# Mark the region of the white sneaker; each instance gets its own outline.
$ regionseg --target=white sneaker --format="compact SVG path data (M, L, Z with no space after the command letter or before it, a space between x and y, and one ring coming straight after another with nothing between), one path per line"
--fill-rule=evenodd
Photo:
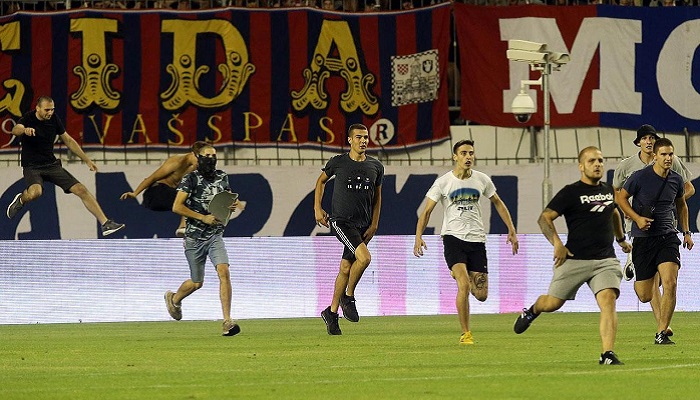
M12 219L19 211L23 206L21 199L21 197L22 193L20 192L15 196L13 200L8 207L6 211L6 214L8 218Z
M634 265L632 261L632 257L631 253L627 253L627 259L623 269L623 276L626 281L629 281L635 278L635 269Z

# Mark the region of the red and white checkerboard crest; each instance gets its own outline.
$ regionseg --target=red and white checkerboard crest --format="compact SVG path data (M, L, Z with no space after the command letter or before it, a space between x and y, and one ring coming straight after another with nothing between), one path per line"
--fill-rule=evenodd
M392 106L398 106L415 103L427 102L436 100L439 90L440 83L439 76L439 56L437 48L424 52L408 55L391 57L392 69Z

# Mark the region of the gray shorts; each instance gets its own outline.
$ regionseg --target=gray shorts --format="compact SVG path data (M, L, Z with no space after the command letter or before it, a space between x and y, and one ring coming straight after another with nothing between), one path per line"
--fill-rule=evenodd
M215 267L220 264L229 264L227 252L221 235L215 235L206 240L200 240L186 237L184 241L185 255L188 260L192 281L198 283L202 283L204 279L205 264L207 255Z
M549 295L563 300L574 300L579 288L586 282L595 295L603 289L611 288L615 289L619 298L622 275L621 264L617 258L608 258L600 260L583 260L569 259L563 264L554 270L554 274L548 292Z

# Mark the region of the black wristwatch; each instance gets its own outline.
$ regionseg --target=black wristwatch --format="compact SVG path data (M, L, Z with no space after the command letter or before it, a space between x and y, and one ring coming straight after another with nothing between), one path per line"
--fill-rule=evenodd
M688 235L692 235L692 232L690 231L684 231L683 234L684 236Z
M624 235L620 238L615 240L619 243L624 243L622 242L626 241L626 236Z

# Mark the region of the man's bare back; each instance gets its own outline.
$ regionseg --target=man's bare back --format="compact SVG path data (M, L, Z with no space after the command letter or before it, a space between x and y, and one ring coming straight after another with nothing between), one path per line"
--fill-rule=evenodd
M172 156L163 164L170 163L174 165L174 169L165 177L157 181L157 182L176 188L184 176L188 173L193 171L197 166L197 162L196 158L192 157L192 153Z

